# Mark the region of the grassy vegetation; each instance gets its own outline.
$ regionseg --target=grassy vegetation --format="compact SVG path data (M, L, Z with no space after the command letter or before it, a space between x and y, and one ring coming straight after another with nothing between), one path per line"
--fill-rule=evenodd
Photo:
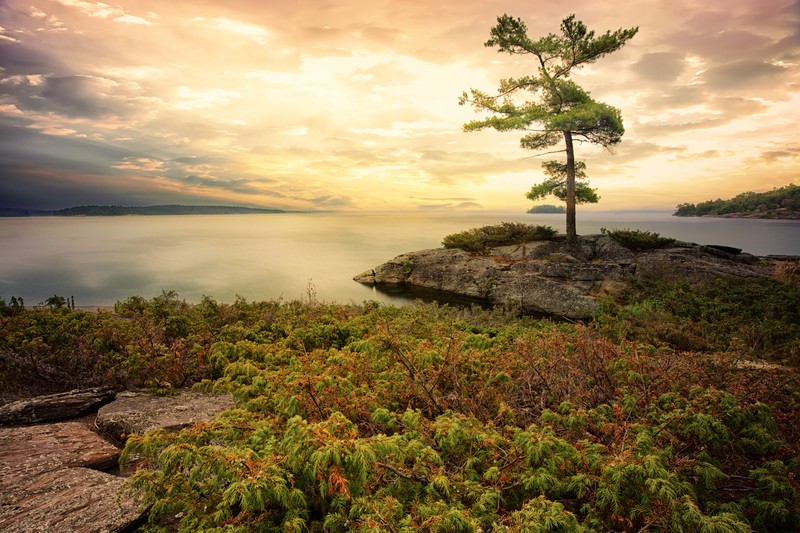
M777 273L777 279L763 277L743 278L732 276L687 276L676 271L666 264L656 265L649 269L640 268L637 278L632 280L628 290L606 306L605 312L596 318L595 326L607 336L617 340L626 339L683 351L702 352L724 352L730 356L771 361L798 367L800 363L800 286L797 275L797 262L787 262Z
M522 245L527 242L550 239L555 236L556 230L549 226L533 225L518 223L503 222L499 225L487 226L476 228L446 236L442 243L445 248L457 248L473 253L486 253L489 248L508 245Z
M219 303L209 298L191 306L170 292L149 300L136 296L117 304L114 312L89 313L56 306L33 308L0 304L0 383L5 394L106 384L121 388L147 386L163 392L182 386L233 393L240 405L217 420L173 435L158 431L129 439L124 455L143 458L145 466L131 477L129 487L151 504L149 531L159 531L159 519L182 513L181 530L270 531L555 531L788 531L800 528L800 375L795 368L761 368L740 364L744 355L798 363L798 287L773 280L687 279L654 271L589 324L556 323L494 311L421 304L397 309L368 301L362 305L327 305L316 301Z
M622 245L634 251L642 251L660 248L667 246L675 242L674 238L663 237L659 234L654 232L640 230L622 229L611 229L601 228L601 232L608 235Z

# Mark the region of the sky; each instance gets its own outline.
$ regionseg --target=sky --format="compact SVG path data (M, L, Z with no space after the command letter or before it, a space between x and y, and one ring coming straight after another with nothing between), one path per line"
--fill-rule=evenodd
M0 206L51 209L90 204L145 205L157 204L238 205L304 210L399 211L476 210L523 212L533 205L524 194L544 178L540 161L561 155L542 156L519 147L520 132L463 132L462 124L483 116L457 102L461 93L473 88L494 94L502 78L537 73L531 57L502 54L483 45L500 14L523 18L533 38L557 32L562 19L573 13L597 33L636 26L640 31L625 47L574 74L573 78L596 99L621 109L627 133L612 152L585 143L575 148L602 200L587 210L672 210L676 205L800 183L800 0L537 0L169 0L0 0Z

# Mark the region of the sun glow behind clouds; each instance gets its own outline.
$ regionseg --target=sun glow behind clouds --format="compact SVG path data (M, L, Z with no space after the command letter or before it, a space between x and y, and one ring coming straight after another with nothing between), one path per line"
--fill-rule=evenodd
M524 192L543 177L539 162L559 155L539 157L518 147L519 132L462 132L462 124L477 117L468 107L457 106L458 95L472 87L491 92L502 77L527 75L535 67L528 58L503 55L482 46L497 15L506 12L526 19L533 37L556 31L565 13L560 2L508 0L501 6L476 0L431 3L370 0L335 6L317 3L123 0L109 4L84 0L9 0L0 6L0 153L2 202L27 207L60 207L99 198L111 203L215 202L294 208L527 210ZM611 8L580 0L569 8L596 31L640 25L640 33L620 51L591 65L574 78L595 97L621 109L628 132L613 155L584 144L577 148L602 199L597 209L660 208L799 181L796 133L800 103L799 46L792 36L799 19L791 0L742 0L723 12L688 0L656 5L623 0Z

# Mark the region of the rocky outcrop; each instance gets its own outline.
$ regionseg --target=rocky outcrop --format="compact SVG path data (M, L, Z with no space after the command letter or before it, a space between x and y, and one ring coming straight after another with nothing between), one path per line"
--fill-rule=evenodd
M116 394L115 390L108 388L91 388L24 399L16 401L0 406L0 425L30 424L56 420L63 420L78 417L97 410L100 406L113 400Z
M99 409L96 420L97 427L105 434L119 441L123 441L131 434L141 434L153 429L161 428L170 431L176 431L199 422L209 420L221 412L234 406L236 400L230 395L216 395L185 391L176 396L160 397L141 392L127 392L119 393L114 401L105 405Z
M755 257L732 248L703 246L691 243L676 242L666 248L636 253L622 246L607 235L580 236L578 248L569 248L564 237L522 245L492 248L485 255L475 255L456 249L432 249L406 253L356 276L355 281L371 285L403 285L439 291L499 305L517 306L525 312L550 314L571 318L587 318L598 310L600 296L641 269L654 268L660 264L668 263L670 267L698 273L703 272L745 276L764 275L765 271Z
M97 470L111 468L117 463L120 450L90 430L85 423L74 421L24 427L0 428L0 531L29 532L71 531L92 532L121 531L139 519L143 510L137 501L119 491L125 479Z
M154 397L144 393L120 393L115 400L101 407L93 426L88 419L26 426L0 428L0 531L27 532L71 531L92 532L128 531L142 519L144 508L123 489L124 478L105 472L116 467L121 450L92 430L96 427L120 442L129 434L160 428L175 430L209 419L235 404L231 396L184 392L173 397ZM108 389L92 389L27 399L4 406L2 411L10 423L39 422L61 416L69 418L82 414L113 398L115 392Z

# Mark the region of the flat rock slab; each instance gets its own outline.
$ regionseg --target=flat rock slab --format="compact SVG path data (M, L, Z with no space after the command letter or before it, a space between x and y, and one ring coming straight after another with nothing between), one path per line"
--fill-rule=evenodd
M116 464L120 450L93 432L82 422L62 422L52 424L0 429L0 531L28 532L73 531L89 532L118 531L125 529L141 517L143 509L132 499L118 493L125 479L93 469L110 467Z
M39 423L49 421L61 420L78 417L96 410L102 405L114 399L116 392L109 388L89 388L43 396L39 396L16 401L0 406L0 425L9 425Z
M118 394L116 399L100 408L97 415L96 424L106 434L121 441L125 440L129 434L142 434L148 431L161 428L170 431L176 431L199 422L207 421L223 411L235 406L235 399L230 395L220 395L191 392L183 392L176 396L159 397L140 392L126 392Z

